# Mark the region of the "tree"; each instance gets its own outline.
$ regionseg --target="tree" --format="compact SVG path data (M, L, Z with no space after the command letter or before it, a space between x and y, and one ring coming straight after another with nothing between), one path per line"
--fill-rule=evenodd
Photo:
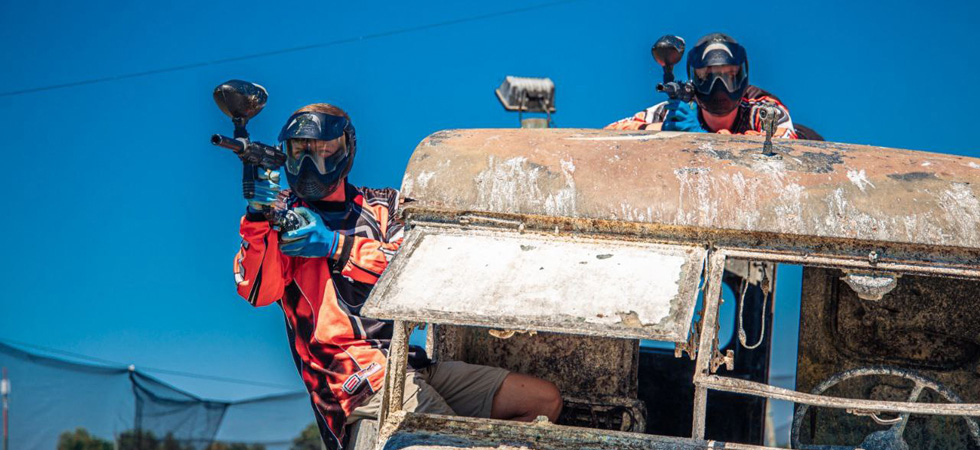
M172 432L168 432L160 444L160 450L193 450L193 446L181 446L179 441L175 437Z
M90 435L88 431L84 428L79 427L76 430L63 432L59 437L57 445L57 450L113 450L112 442Z
M118 440L118 450L159 450L159 441L155 436L152 431L136 430L127 430L119 435Z
M315 423L311 423L295 438L293 440L290 450L322 450L322 442L318 427Z

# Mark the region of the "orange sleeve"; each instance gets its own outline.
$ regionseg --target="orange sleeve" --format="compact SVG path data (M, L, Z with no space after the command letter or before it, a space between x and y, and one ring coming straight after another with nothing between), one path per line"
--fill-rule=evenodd
M235 255L234 268L238 294L247 300L252 306L264 306L279 300L283 295L285 286L290 282L288 269L291 259L280 252L278 245L278 233L273 230L268 222L263 220L251 220L244 216L241 220L240 231L243 240L239 252Z
M604 127L607 130L644 130L649 123L645 120L646 114L645 110L637 113L633 116L614 122Z
M387 268L388 264L402 243L401 237L391 242L384 242L358 236L345 236L344 247L339 260L342 264L341 274L362 283L375 284L383 271Z
M345 236L338 262L341 268L341 274L362 283L375 284L380 276L396 253L403 241L404 224L395 218L399 205L398 195L389 198L385 204L377 203L369 206L383 231L381 240L377 240L359 236Z

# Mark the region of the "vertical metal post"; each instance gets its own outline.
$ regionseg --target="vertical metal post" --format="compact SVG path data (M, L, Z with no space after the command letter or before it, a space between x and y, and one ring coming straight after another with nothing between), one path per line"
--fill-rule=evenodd
M0 396L2 396L2 409L3 431L3 450L9 450L9 430L8 426L9 414L9 404L10 382L7 375L7 369L5 366L2 370L2 378L0 378Z
M383 428L391 412L402 410L404 399L404 391L408 354L408 340L413 324L403 321L395 321L392 339L390 343L388 357L382 403L379 413L379 429Z
M707 287L703 300L702 321L694 378L695 392L693 411L692 438L699 440L704 440L706 415L707 389L698 384L699 377L708 376L714 349L713 345L717 334L717 317L721 299L722 279L725 267L726 256L722 252L712 251L709 257L708 271L705 275Z

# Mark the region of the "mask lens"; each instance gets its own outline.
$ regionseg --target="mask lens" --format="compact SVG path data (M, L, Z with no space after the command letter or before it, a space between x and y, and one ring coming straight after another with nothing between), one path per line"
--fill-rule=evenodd
M345 135L331 140L297 139L290 139L285 142L287 153L286 167L289 172L295 174L299 173L304 161L309 160L315 167L320 175L326 175L336 169L347 157L348 153Z
M719 82L723 84L728 93L736 91L741 77L741 71L739 66L729 65L722 65L720 66L712 66L696 69L695 72L696 87L703 93L710 93L715 83Z

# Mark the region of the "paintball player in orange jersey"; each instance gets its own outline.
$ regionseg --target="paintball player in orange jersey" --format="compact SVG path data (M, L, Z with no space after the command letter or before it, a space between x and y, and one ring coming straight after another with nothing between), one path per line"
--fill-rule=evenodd
M780 110L775 137L796 139L797 135L787 108L774 96L763 90L749 85L747 56L744 48L729 36L718 32L702 37L687 55L687 72L694 88L694 97L697 108L689 102L673 99L653 106L632 116L607 125L605 129L634 130L657 130L699 132L715 132L725 134L762 134L762 122L759 116L760 107L767 103L774 105Z
M403 226L398 220L399 192L393 189L374 189L354 186L346 181L356 153L356 133L348 115L338 107L326 104L313 104L296 111L287 121L278 138L287 156L285 167L291 190L280 191L277 173L263 170L241 223L242 246L234 261L238 293L256 307L277 302L284 312L291 352L309 393L323 442L330 449L343 448L345 425L362 418L374 418L378 414L389 345L393 332L393 323L359 315L366 298L402 242ZM442 414L531 421L541 414L556 422L563 403L554 383L497 368L451 361L431 363L421 348L413 347L410 354L405 409ZM273 230L262 212L263 208L282 201L304 220L305 226L283 233ZM442 301L435 292L432 301Z

